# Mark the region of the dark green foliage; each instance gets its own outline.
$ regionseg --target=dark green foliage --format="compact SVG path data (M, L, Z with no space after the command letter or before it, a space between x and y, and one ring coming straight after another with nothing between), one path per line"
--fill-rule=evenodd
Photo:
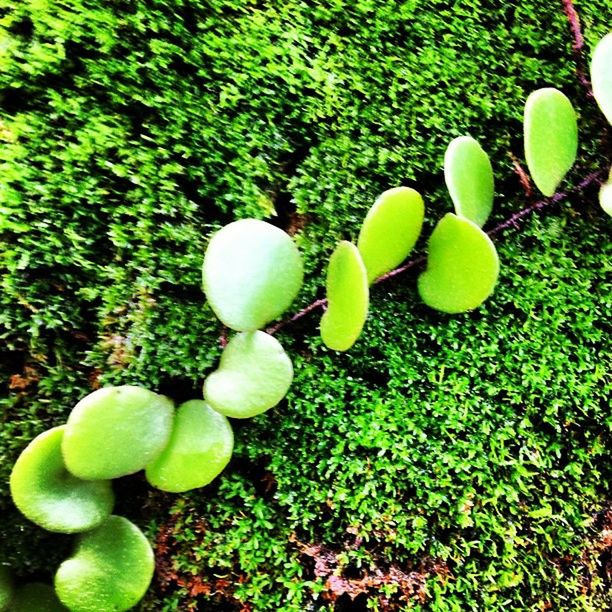
M526 205L506 153L521 155L521 112L528 92L547 85L562 89L579 111L581 149L569 182L609 163L599 141L605 121L575 81L569 32L560 4L531 0L518 6L496 2L373 2L124 1L24 2L12 0L1 18L0 100L0 372L4 381L0 437L0 556L22 577L50 577L70 549L70 540L33 529L10 503L6 485L12 463L35 434L64 422L73 405L99 383L142 384L181 401L199 396L202 381L217 365L219 325L200 291L200 265L211 231L236 218L268 216L297 235L307 272L303 303L322 290L326 260L340 237L355 241L361 221L378 193L401 184L414 185L425 196L428 229L451 207L442 176L443 153L451 138L468 132L491 154L498 190L492 224ZM208 489L181 496L156 493L134 476L117 482L117 498L134 500L116 510L144 528L152 540L174 530L160 577L142 609L185 609L199 591L201 606L228 610L244 601L257 610L331 609L324 577L316 578L303 546L318 543L335 552L347 576L387 569L390 563L427 575L429 596L437 610L538 608L549 600L556 609L603 610L611 605L597 563L601 520L590 521L610 498L609 355L605 223L592 192L496 242L503 268L496 292L480 311L451 318L421 307L411 278L372 290L372 315L352 352L334 357L320 346L314 318L288 329L281 340L295 360L296 379L286 403L236 429L236 455L222 477ZM606 0L578 4L591 47L607 31ZM210 597L193 576L222 593ZM381 592L369 591L370 606L375 607ZM187 579L180 588L171 572Z

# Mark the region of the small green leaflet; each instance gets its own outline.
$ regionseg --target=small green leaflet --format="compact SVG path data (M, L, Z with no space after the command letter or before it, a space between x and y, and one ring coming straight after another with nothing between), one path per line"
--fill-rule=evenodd
M386 191L382 193L367 213L360 232L357 245L367 271L368 279L370 283L380 276L393 269L405 259L414 246L421 232L424 215L424 207L423 200L419 193L413 189L406 187L398 187Z
M355 343L361 332L366 321L369 302L369 289L367 273L360 254L356 246L346 241L341 241L336 248L330 259L327 275L327 293L328 307L322 318L320 325L321 338L326 346L337 351L346 351Z
M492 211L494 192L494 180L492 167L488 156L475 139L468 136L463 136L454 139L449 145L445 154L444 163L444 169L445 181L452 200L454 204L456 214L472 221L482 228Z
M192 400L182 404L177 409L170 441L160 456L146 467L146 478L151 485L165 491L178 493L205 486L220 474L231 458L233 447L233 434L231 426L226 417L212 409L203 400Z
M429 239L427 268L418 278L418 287L421 298L429 306L437 310L448 313L459 313L477 308L492 292L499 273L499 262L495 247L490 239L475 223L448 212L439 222Z
M89 530L101 524L111 513L115 501L110 482L106 480L90 481L80 479L69 473L65 466L61 451L61 446L66 426L59 426L51 429L39 435L28 445L17 459L10 476L10 489L13 500L18 509L30 520L49 531L64 533L76 533Z
M539 190L546 196L552 196L563 179L574 163L577 153L577 121L575 112L569 99L559 90L552 88L544 88L531 93L526 102L524 114L524 142L526 162L532 177Z
M213 409L231 418L248 418L264 412L279 403L286 394L291 384L293 376L293 367L290 359L279 342L273 337L261 331L239 333L233 337L223 351L218 369L204 381L204 398Z
M608 215L612 216L612 169L609 176L608 182L603 184L600 190L599 195L599 201L602 208Z
M227 326L238 331L251 331L261 328L281 315L289 306L296 296L302 284L303 268L300 254L291 237L281 230L265 222L254 219L244 219L226 225L211 238L203 263L203 288L210 305L219 319Z
M138 527L123 517L111 515L102 525L81 535L73 555L62 563L56 572L55 581L56 592L61 602L71 610L104 610L122 612L132 609L144 595L150 584L154 571L154 556L150 544Z
M591 64L591 78L593 94L600 108L610 124L612 124L612 33L609 33L600 40L593 53Z
M99 389L82 399L71 412L68 418L62 442L62 453L68 470L75 475L86 480L98 480L111 479L134 473L143 469L163 451L171 434L174 412L173 402L166 397L137 386L125 385Z

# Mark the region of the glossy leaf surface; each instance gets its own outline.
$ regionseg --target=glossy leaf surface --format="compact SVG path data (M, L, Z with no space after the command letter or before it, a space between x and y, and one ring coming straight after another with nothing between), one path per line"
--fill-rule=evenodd
M534 182L540 191L546 196L552 196L563 179L574 163L577 152L577 123L576 114L570 101L563 93L553 88L544 88L531 93L526 102L524 116L524 141L526 162Z
M351 242L341 241L330 258L327 275L327 293L328 307L321 320L320 328L321 338L326 346L336 351L346 351L355 343L361 333L367 317L369 301L369 290L367 272L357 248Z
M494 194L494 178L491 163L488 156L476 140L468 136L463 136L455 139L450 143L445 153L444 166L445 181L455 208L456 214L472 221L480 227L484 225L492 210Z
M612 124L612 33L609 33L600 40L593 53L591 64L591 78L593 94L600 108L610 124Z
M477 308L493 291L499 273L499 262L495 247L488 236L473 222L450 213L442 218L435 228L429 240L427 267L417 280L420 296L427 305L437 310L448 313L458 313Z
M293 241L287 233L265 222L253 219L246 219L231 223L220 230L212 237L205 255L203 267L203 287L209 303L217 316L226 326L239 331L252 331L261 328L281 315L289 306L296 296L302 284L303 272L301 257Z
M171 433L173 417L173 403L167 398L140 387L127 385L99 389L82 399L69 414L62 446L62 450L67 468L78 477L91 480L112 479L139 471L154 460L165 448Z
M8 610L11 612L66 612L67 608L60 602L53 588L49 585L41 583L30 583L24 585L16 590L15 595Z
M234 418L248 418L264 412L279 403L289 389L293 376L293 367L290 359L278 341L272 336L261 331L239 333L232 338L224 349L218 369L207 378L204 384L204 397L211 407L222 414Z
M112 515L98 528L80 536L75 553L60 565L55 576L55 586L57 594L62 603L74 612L100 612L105 611L122 612L131 609L144 595L153 577L154 565L154 556L150 545L140 529L123 517Z
M170 492L181 492L205 486L220 474L231 458L234 440L231 426L226 417L212 409L203 400L191 400L179 406L176 412L173 428L169 443L160 456L146 468L146 477L150 484L159 489Z
M18 458L13 468L10 479L10 489L15 505L28 519L49 531L65 533L74 533L89 530L102 523L111 513L114 501L111 485L108 481L89 482L73 476L66 468L61 451L61 446L66 426L60 426L47 431L36 437L24 450Z
M367 272L369 282L372 283L375 279L398 266L408 255L414 246L421 232L424 215L424 205L423 200L419 193L413 189L406 187L399 187L386 191L378 198L365 217L359 236L357 245Z

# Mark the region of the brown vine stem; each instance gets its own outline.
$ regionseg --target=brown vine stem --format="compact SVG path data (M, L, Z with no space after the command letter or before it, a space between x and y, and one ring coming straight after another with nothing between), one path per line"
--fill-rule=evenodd
M513 168L525 193L525 197L528 199L531 199L533 195L533 191L530 179L527 173L523 168L518 159L511 151L509 155L512 162Z
M486 232L490 236L494 236L510 228L518 228L520 222L533 213L553 204L562 202L570 196L581 192L591 186L601 184L605 173L603 169L587 175L575 188L566 192L557 192L552 197L539 200L517 212L507 219ZM273 335L287 326L301 319L317 309L324 309L327 304L327 300L323 298L315 301L289 318L278 323L266 330L268 334ZM427 258L423 255L411 260L399 267L379 277L373 284L380 284L396 277L424 263Z
M576 75L581 85L584 89L588 98L594 98L590 81L587 76L586 62L584 56L584 38L582 32L579 16L573 4L573 0L562 0L563 8L569 23L574 42L572 46L574 53L576 64Z

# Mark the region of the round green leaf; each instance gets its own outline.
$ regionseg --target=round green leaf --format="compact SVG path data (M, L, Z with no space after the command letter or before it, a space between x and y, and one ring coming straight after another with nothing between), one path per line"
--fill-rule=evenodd
M456 214L472 221L482 228L492 210L494 194L494 180L492 167L488 156L475 139L468 136L463 136L454 139L449 145L445 153L444 166L445 181L452 200L454 204Z
M591 64L591 78L593 94L604 115L610 124L612 124L612 33L609 33L600 40L593 53Z
M414 246L421 232L424 215L424 206L422 198L418 192L408 187L398 187L386 191L380 195L365 217L358 239L358 248L367 271L368 279L370 283L380 276L393 269L405 259Z
M123 517L112 515L99 528L81 535L74 554L60 565L55 576L55 588L60 601L73 612L122 612L131 609L144 595L153 577L154 565L154 556L150 545L138 527Z
M0 566L0 612L4 612L7 608L13 597L14 593L14 587L11 574L7 568L1 565Z
M204 398L213 409L224 415L234 418L248 418L264 412L279 403L289 389L293 376L293 369L291 361L279 342L273 337L261 331L239 333L234 336L224 349L218 369L207 378L204 384Z
M62 445L62 451L67 468L78 477L91 480L112 479L139 471L154 460L165 448L171 433L173 417L173 403L167 398L140 387L126 386L101 388L87 396L78 403L69 415Z
M612 169L609 176L608 182L603 184L600 190L599 195L599 201L602 208L608 215L612 216Z
M524 142L527 165L537 187L546 196L552 196L563 179L574 163L577 152L577 121L575 112L569 99L561 92L553 88L544 88L531 93L526 102L524 116Z
M300 254L290 236L281 230L265 222L253 219L246 219L231 223L213 235L205 255L203 267L203 287L209 303L217 316L226 326L239 331L251 331L261 328L281 315L294 300L302 284L303 268Z
M427 268L418 278L419 295L428 306L446 313L458 313L473 309L480 305L492 292L498 276L499 262L495 247L490 239L475 223L448 212L440 221L435 228L429 240Z
M192 400L181 405L177 410L169 443L160 456L146 468L146 477L150 484L162 490L177 493L205 486L221 473L231 458L233 447L233 434L231 426L226 417L212 409L202 400Z
M29 520L50 531L65 533L75 533L91 529L102 523L109 515L112 510L114 499L111 485L108 481L88 482L75 477L66 469L61 451L62 440L65 434L65 425L47 431L36 437L24 450L18 458L13 468L10 478L10 489L15 505Z
M49 585L41 583L31 583L22 586L17 590L8 610L11 612L66 612L67 608L60 602L53 588Z
M327 275L327 293L328 307L321 320L320 327L321 338L326 346L336 351L346 351L356 342L364 326L367 316L369 301L369 291L367 273L358 249L351 242L341 241L330 258Z

